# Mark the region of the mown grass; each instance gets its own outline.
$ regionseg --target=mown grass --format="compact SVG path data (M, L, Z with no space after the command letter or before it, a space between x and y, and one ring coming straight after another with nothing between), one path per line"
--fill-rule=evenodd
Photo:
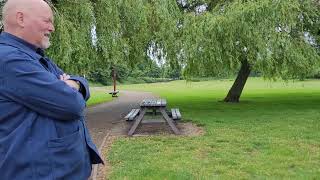
M111 101L112 99L111 95L106 92L105 88L96 87L92 87L91 89L90 87L91 96L89 100L87 102L87 106L90 106L88 107L95 105L106 102Z
M184 120L191 121L203 127L206 131L205 135L197 137L167 136L162 136L127 138L121 138L114 143L108 153L108 159L112 167L108 179L315 179L320 177L320 111L320 81L314 80L293 83L277 82L267 82L257 78L250 78L241 97L241 102L237 104L228 104L219 102L226 94L233 81L229 80L188 83L181 81L167 83L121 86L120 89L152 91L167 99L169 106L179 107Z

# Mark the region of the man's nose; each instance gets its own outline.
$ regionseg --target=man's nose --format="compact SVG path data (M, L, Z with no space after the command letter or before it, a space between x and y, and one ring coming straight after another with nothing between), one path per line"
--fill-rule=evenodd
M51 32L54 32L55 30L54 25L52 24L48 26L50 27L47 29Z

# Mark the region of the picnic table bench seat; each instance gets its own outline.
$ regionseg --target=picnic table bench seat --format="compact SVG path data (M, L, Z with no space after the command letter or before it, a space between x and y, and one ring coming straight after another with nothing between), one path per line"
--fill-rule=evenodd
M181 118L181 114L178 108L172 108L171 111L171 116L173 120L180 120Z
M139 114L140 110L141 109L132 109L125 117L125 118L127 121L131 121L134 120L135 117Z

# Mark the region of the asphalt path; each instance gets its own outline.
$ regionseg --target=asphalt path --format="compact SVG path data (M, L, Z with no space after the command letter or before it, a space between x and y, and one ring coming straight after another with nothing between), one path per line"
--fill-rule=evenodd
M121 90L119 97L114 98L114 100L109 102L90 107L86 111L86 122L90 132L92 138L99 149L104 139L108 133L126 130L127 129L120 129L118 123L125 123L124 118L127 114L133 108L139 108L139 104L143 99L150 98L156 98L158 97L149 92L122 91Z

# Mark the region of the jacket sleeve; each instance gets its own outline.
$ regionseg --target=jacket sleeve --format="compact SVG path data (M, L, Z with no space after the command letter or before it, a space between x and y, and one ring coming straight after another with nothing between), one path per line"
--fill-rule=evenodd
M79 92L83 95L83 97L85 100L86 101L90 98L90 94L89 85L86 79L81 77L72 75L70 79L72 80L79 81L80 83L81 88L80 88ZM55 64L49 59L49 60L51 64L55 69L56 72L60 75L64 74L64 72Z
M85 105L84 99L80 93L70 87L64 82L60 80L53 74L44 69L38 61L31 58L22 52L18 51L13 55L11 54L9 58L5 58L3 74L5 78L3 79L1 85L3 90L2 94L13 101L21 104L40 114L59 120L76 120L83 116Z
M79 91L82 95L86 102L90 97L90 92L88 82L87 83L86 79L83 78L78 76L71 76L70 80L71 78L71 80L75 80L80 82L80 86L81 86Z

